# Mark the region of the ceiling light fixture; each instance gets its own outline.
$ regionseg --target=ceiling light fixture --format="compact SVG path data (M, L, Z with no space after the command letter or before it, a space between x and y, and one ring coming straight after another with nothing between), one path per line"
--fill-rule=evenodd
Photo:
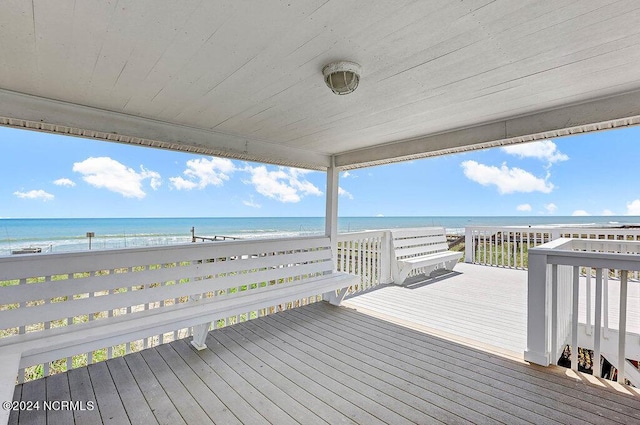
M323 69L324 80L327 85L335 94L344 95L352 93L358 86L362 67L357 63L345 61L338 61L326 65Z

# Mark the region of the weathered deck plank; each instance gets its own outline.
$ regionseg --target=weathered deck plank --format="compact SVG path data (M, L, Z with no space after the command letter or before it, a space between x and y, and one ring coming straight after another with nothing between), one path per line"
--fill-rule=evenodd
M46 399L46 385L44 380L37 380L27 385L23 385L22 394L23 399L41 403ZM29 409L21 410L19 416L19 423L27 423L35 425L46 425L46 411L42 408L33 408Z
M248 323L244 327L230 327L226 335L243 346L249 351L283 375L287 376L290 380L339 412L343 416L342 422L352 423L380 424L384 423L354 402L350 402L343 394L348 391L338 383L333 376L341 372L330 369L319 370L316 365L306 363L292 354L290 349L282 349L283 342L276 337L264 331L252 323ZM336 417L323 411L323 417L332 419ZM340 423L339 415L336 422ZM346 391L339 391L342 387Z
M345 417L334 409L330 403L325 403L301 386L296 385L287 375L279 373L273 366L273 364L253 355L251 349L247 347L249 341L247 338L233 339L232 326L210 335L227 350L235 367L240 367L239 361L243 363L252 370L253 379L258 378L253 373L261 375L264 381L271 385L264 385L265 395L280 396L272 398L272 402L297 408L291 414L300 414L299 418L293 417L297 420L303 420L309 423L335 424L346 423L354 423L350 421L346 422Z
M299 367L301 371L314 379L332 393L336 401L343 399L348 403L346 407L348 413L351 410L349 404L362 409L354 414L348 415L354 420L362 418L358 423L391 423L390 421L397 423L409 423L404 417L377 402L380 398L378 390L370 387L361 379L355 379L345 374L342 365L335 366L318 361L316 357L310 356L311 348L292 343L291 339L274 328L264 323L250 323L249 326L255 326L254 333L258 336L257 341L266 339L283 350L277 354L284 354L288 355L295 367Z
M172 347L192 369L202 381L225 405L243 423L268 424L266 420L254 407L256 400L249 397L244 397L236 391L236 389L228 384L220 375L205 362L201 358L191 345L184 340L180 340L172 343Z
M215 350L209 349L198 352L200 358L236 391L244 398L248 399L256 410L270 423L295 424L295 420L286 412L286 406L279 406L270 401L268 397L256 388L261 383L252 381L246 374L244 364L239 368L235 368L231 365L226 363ZM207 338L207 343L211 349L211 343L210 338Z
M18 424L19 414L19 410L12 410L9 416L8 425L16 425ZM16 385L14 392L13 399L12 401L20 401L22 398L22 390L23 384L18 384L20 385Z
M393 374L398 372L393 364L393 359L389 357L389 363L381 361L372 353L367 350L351 350L351 343L341 339L334 341L335 335L330 339L325 336L326 329L319 327L306 327L301 317L297 316L291 319L282 317L275 318L281 326L280 331L286 335L289 343L312 349L308 354L331 368L341 369L342 373L349 378L361 381L376 391L375 400L383 406L404 416L404 420L415 421L425 420L425 412L434 420L449 424L473 422L487 422L488 417L469 408L464 404L456 404L442 394L445 389L433 387L419 386L413 383L415 376L407 380ZM292 321L296 321L294 326L288 326ZM360 340L355 343L360 345Z
M130 422L119 394L117 391L107 365L104 361L99 363L88 365L88 369L98 408L102 417L103 423L111 425L125 425L130 424Z
M71 400L71 395L69 385L68 374L56 374L46 379L47 400L54 401L67 401ZM72 410L58 409L56 410L47 410L47 425L66 425L74 422Z
M158 381L140 353L135 353L125 356L126 363L140 390L159 423L165 425L176 424L178 425L186 423L163 388Z
M529 376L524 376L518 371L502 367L498 358L451 344L444 344L436 338L431 339L417 338L410 332L404 332L392 327L386 328L377 321L364 319L348 311L305 310L300 312L309 316L309 323L323 323L347 337L351 332L357 332L364 337L359 340L362 344L367 337L370 350L390 350L398 361L397 365L407 370L416 369L413 376L426 377L429 382L440 387L449 386L469 399L476 398L487 405L494 406L515 415L524 415L523 419L547 423L558 421L562 423L571 423L579 419L588 423L602 423L592 415L598 411L599 398L586 396L588 401L566 395L566 387L550 385L542 386L547 383L543 379L540 386L527 383ZM353 314L355 324L345 329L343 324L351 321L340 318L343 314L348 315ZM631 413L626 407L616 407L613 412ZM432 361L426 362L422 359L427 355ZM528 410L543 417L532 416ZM565 410L565 403L572 407Z
M181 382L206 413L215 423L222 424L240 424L240 422L219 399L214 392L209 389L172 347L169 343L158 347L158 352L176 376Z
M164 390L187 424L214 424L212 420L175 375L169 366L156 350L144 350L141 352L142 356L157 380Z
M436 388L439 395L446 398L445 402L441 401L437 404L447 407L451 413L462 411L459 406L463 405L488 418L498 422L521 423L541 423L541 417L529 411L526 403L511 395L501 398L491 395L493 388L485 383L471 380L466 378L442 362L419 362L410 354L404 354L393 344L386 346L378 341L376 335L370 335L371 339L360 338L358 342L369 354L364 362L368 366L377 367L391 374L388 382L397 386L403 385L405 390L412 391L415 395L424 397L426 391ZM310 327L310 331L319 327L326 327L333 330L335 343L348 348L343 350L349 356L352 350L358 350L349 341L350 329L340 329L340 324L327 317L304 312L298 316L296 321ZM487 418L480 416L471 418L476 422L487 422ZM546 423L553 423L552 418L547 415ZM350 331L360 331L359 323L356 328ZM546 411L542 413L552 414L554 411ZM425 355L431 353L416 353ZM538 410L544 410L542 405Z
M111 374L117 392L122 400L123 406L132 424L149 425L157 425L159 422L155 417L145 398L137 384L123 357L119 357L107 361L106 363Z
M74 420L76 424L87 424L102 423L101 416L97 405L95 396L89 374L87 368L80 368L67 371L71 400L81 402L87 405L86 409L73 410ZM88 406L88 402L93 402L95 407L91 410Z

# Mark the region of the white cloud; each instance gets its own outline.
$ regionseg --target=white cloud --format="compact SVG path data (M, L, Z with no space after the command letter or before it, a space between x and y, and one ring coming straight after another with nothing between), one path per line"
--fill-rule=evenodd
M190 190L198 186L198 184L190 180L187 180L182 177L178 176L179 177L170 177L169 179L173 187L179 190Z
M345 171L342 173L342 177L345 178L349 177L351 175L349 171Z
M521 204L516 207L517 211L523 211L523 212L527 211L531 211L532 209L531 205L529 204Z
M500 167L484 165L472 160L468 160L461 163L466 177L484 186L495 185L498 189L499 193L506 194L517 192L533 192L538 191L544 193L549 193L553 190L554 185L542 178L539 178L524 170L516 167L510 169L505 163Z
M377 214L376 217L384 217L384 214Z
M148 178L150 179L150 184L151 188L155 191L156 190L161 186L162 182L161 176L158 172L147 170L141 165L140 167L145 179Z
M612 216L617 215L614 212L608 209L605 209L602 213L601 215L606 216Z
M557 209L558 208L554 203L551 203L544 205L545 210L550 214L554 213Z
M237 169L230 159L211 157L210 159L206 158L200 158L187 161L187 169L182 173L187 177L171 177L169 179L173 187L179 190L190 190L195 188L202 189L210 185L217 186L223 185L225 181L229 180L231 174Z
M515 155L521 158L528 157L535 158L547 161L549 163L553 163L561 161L565 161L569 159L567 155L560 152L555 144L550 140L544 140L530 143L523 143L502 147L501 149L508 154Z
M626 215L631 215L636 216L640 215L640 199L637 199L629 203L627 203L627 210Z
M286 203L298 203L305 195L312 195L319 196L323 193L315 186L303 177L311 171L280 167L276 170L270 172L265 165L254 167L248 166L242 169L250 174L250 179L244 181L244 183L253 185L257 192L267 197Z
M343 196L347 198L352 200L354 199L353 195L349 192L345 190L341 187L339 187L338 190L338 194L339 196Z
M150 185L155 191L161 184L161 179L160 174L154 171L146 170L142 165L139 172L138 172L109 157L91 157L81 162L74 163L73 167L73 171L83 175L83 180L89 184L97 188L104 188L113 192L121 194L125 197L142 199L147 195L142 188L142 184L146 179L150 180Z
M252 197L251 195L249 200L244 200L242 201L244 205L254 208L261 208L261 204L254 202L253 195Z
M54 195L48 193L43 190L32 190L27 192L23 192L17 191L12 194L22 199L35 199L45 201L49 201L54 199Z
M76 183L71 180L67 178L62 178L58 179L53 182L55 185L68 187L72 187L76 186Z
M591 214L584 210L575 210L572 214L572 216L590 216Z

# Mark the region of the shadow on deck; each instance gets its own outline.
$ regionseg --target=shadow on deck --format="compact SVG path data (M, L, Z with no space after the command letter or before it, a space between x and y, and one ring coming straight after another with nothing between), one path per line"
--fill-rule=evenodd
M325 303L317 303L210 332L207 341L208 349L198 352L185 339L18 386L15 393L15 400L40 401L41 409L11 414L10 423L142 424L147 423L186 424L231 423L261 424L328 423L394 424L423 423L614 423L623 424L640 423L640 394L633 389L560 368L531 366L521 360L470 346L419 329L421 325L407 326L400 323L403 319L388 320L347 307L335 307ZM42 410L44 400L67 400L96 403L94 410ZM417 295L423 289L443 291L443 301L449 297L437 282L405 290ZM372 295L383 294L393 286L348 300L347 306ZM479 297L467 292L471 305L481 301ZM461 311L481 308L457 305ZM515 312L519 306L515 304L508 307Z

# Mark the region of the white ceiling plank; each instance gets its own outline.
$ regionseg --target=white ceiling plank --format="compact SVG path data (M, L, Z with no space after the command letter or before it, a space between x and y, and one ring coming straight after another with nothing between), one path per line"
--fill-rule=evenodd
M12 13L0 13L0 29L2 33L0 53L0 87L12 86L21 91L33 90L33 85L37 80L36 76L39 70L33 6L30 2L26 2L19 0L11 0L2 4L3 9L8 9Z
M551 134L564 135L581 131L580 127L596 123L604 123L628 119L629 122L620 124L638 124L640 120L640 91L634 92L535 114L436 135L353 151L337 155L335 159L336 166L347 169L364 164L382 161L393 162L409 158L415 158L432 153L453 153L457 148L479 149L483 147L502 145L527 140L537 140L549 137L555 137Z
M84 134L123 138L123 129L136 132L128 137L152 140L165 146L193 148L230 156L246 155L244 143L269 148L264 162L294 163L321 169L328 154L340 155L472 127L476 127L640 89L640 4L635 0L481 0L385 1L365 3L357 0L237 1L102 0L9 0L0 17L0 89L85 107L82 111L110 111L141 125L133 126L109 117L106 121L121 127L110 130L98 120L72 120L66 105L56 114L52 103L46 103L46 114L30 112L23 122L45 118L46 126L55 126L51 116L66 120L59 128L76 126ZM364 67L359 89L349 96L334 96L323 83L321 68L332 60L354 60ZM190 128L192 132L178 141L175 128ZM5 120L18 118L8 105ZM158 130L163 124L172 130L165 136ZM153 122L149 129L139 122Z

